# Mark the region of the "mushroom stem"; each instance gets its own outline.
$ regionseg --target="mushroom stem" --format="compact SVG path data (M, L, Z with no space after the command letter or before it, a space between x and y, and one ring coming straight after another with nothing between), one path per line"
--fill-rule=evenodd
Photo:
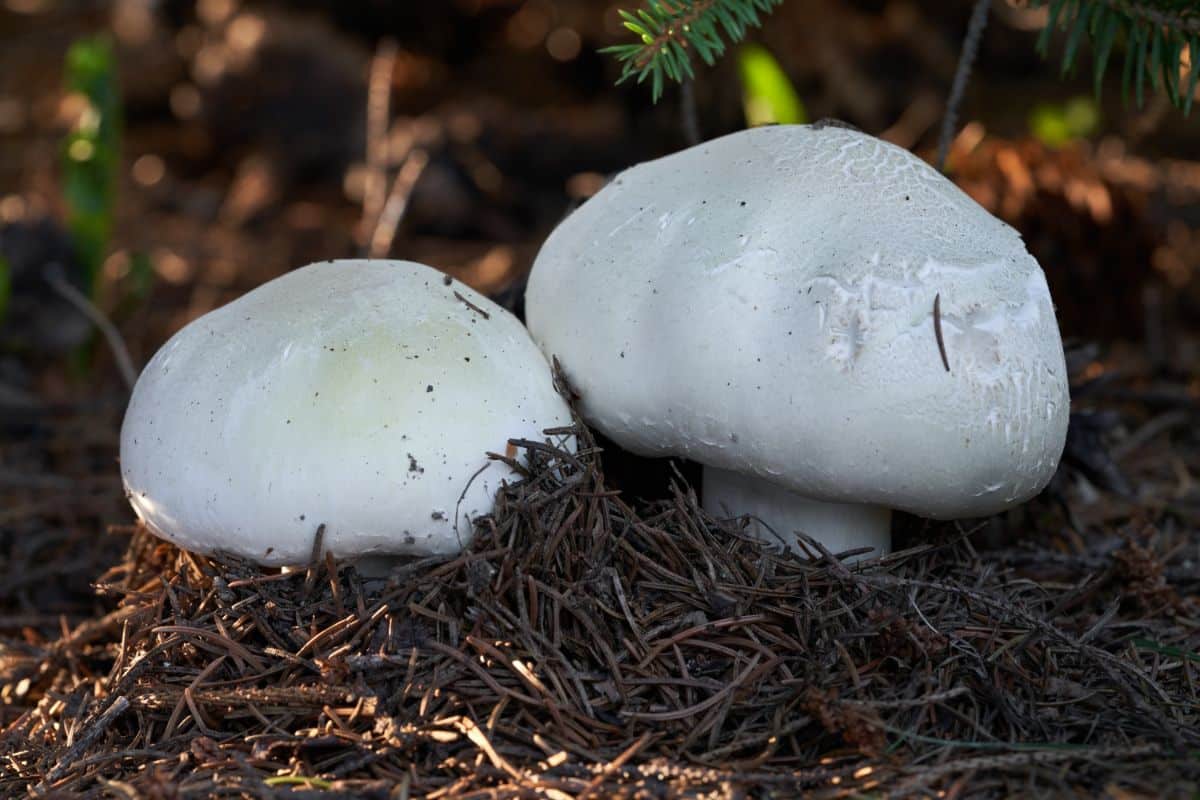
M834 503L812 499L758 478L704 465L703 474L703 504L706 510L719 515L751 515L762 523L752 520L749 530L764 541L784 544L793 551L804 552L795 539L795 531L802 531L818 541L834 554L864 547L873 547L872 552L858 555L849 560L877 557L891 551L891 508L870 505Z

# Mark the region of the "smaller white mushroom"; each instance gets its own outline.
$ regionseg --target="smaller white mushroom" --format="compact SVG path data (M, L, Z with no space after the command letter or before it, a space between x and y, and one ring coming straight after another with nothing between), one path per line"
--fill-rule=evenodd
M338 261L312 265L289 273L192 322L168 341L148 364L137 383L121 431L121 469L128 495L137 514L153 532L191 551L227 551L270 566L308 563L318 526L325 524L323 548L340 557L454 553L471 541L473 517L491 512L496 492L512 470L486 453L504 453L509 438L543 439L544 429L570 424L570 410L554 389L550 368L518 320L482 295L426 266L410 262Z
M814 536L834 552L860 548L888 551L893 508L940 519L988 515L1028 499L1048 483L1063 450L1069 405L1063 350L1045 277L1015 230L991 215L931 167L906 151L855 130L774 125L733 134L625 171L563 222L542 247L529 280L526 307L530 331L546 353L557 356L580 395L583 417L619 444L640 454L685 456L704 464L704 504L713 511L756 515L792 546L796 530Z

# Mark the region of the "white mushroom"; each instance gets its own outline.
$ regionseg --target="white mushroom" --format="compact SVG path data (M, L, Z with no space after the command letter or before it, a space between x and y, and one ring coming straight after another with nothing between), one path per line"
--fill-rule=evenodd
M198 552L228 551L270 566L304 564L310 559L317 527L324 523L323 548L340 557L453 553L471 541L473 517L492 511L496 491L511 472L505 464L488 459L487 451L504 453L509 438L542 438L543 429L570 424L570 411L555 390L548 364L517 319L478 293L428 267L409 262L343 261L316 264L291 272L192 322L162 346L139 378L121 430L121 468L133 509L157 535Z
M1069 400L1062 344L1044 275L1014 230L985 211L944 177L905 150L853 130L779 125L740 132L634 168L619 176L554 230L537 259L527 289L528 328L546 353L557 356L581 397L584 418L624 447L639 454L684 456L703 463L705 505L713 510L754 514L792 545L796 529L813 536L835 552L862 546L887 551L892 508L939 519L986 515L1022 502L1042 489L1054 472L1064 445Z

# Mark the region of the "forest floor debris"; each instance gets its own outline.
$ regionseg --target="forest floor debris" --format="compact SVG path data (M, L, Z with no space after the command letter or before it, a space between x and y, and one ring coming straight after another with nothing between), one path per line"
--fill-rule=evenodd
M789 795L999 796L1033 792L1185 797L1200 787L1200 721L1196 544L1176 516L1128 518L1112 537L1074 535L1055 503L1035 503L1023 517L1042 534L980 552L962 525L905 521L924 542L882 559L849 566L813 551L813 561L766 551L733 523L710 516L678 481L669 500L634 507L608 485L596 446L583 428L551 432L559 444L515 442L530 458L525 479L503 490L495 516L481 520L473 547L459 557L413 560L383 580L368 580L328 557L290 575L233 560L191 555L131 526L126 557L96 581L99 592L116 603L107 615L66 628L58 638L7 629L0 651L0 794L80 793L86 796L205 797L221 793L250 797L625 797Z

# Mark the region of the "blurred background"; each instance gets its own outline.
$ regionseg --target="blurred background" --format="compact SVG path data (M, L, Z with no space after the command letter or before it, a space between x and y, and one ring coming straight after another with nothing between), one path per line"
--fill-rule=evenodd
M369 255L428 262L519 310L520 284L541 242L562 217L621 168L686 146L680 89L671 85L656 105L645 86L615 84L621 67L597 49L629 40L614 3L585 0L447 0L435 3L212 0L0 0L0 574L0 606L11 613L4 627L42 624L64 613L81 614L99 563L111 563L126 541L95 532L133 519L121 495L115 445L127 392L121 361L135 372L168 337L191 319L288 270L321 259ZM1146 420L1166 408L1168 425L1183 426L1200 393L1200 112L1186 118L1163 97L1149 93L1142 107L1123 101L1118 68L1096 97L1086 52L1075 72L1060 76L1061 34L1046 61L1034 49L1046 12L997 0L966 95L949 160L949 176L979 202L1020 230L1048 275L1064 334L1088 346L1073 350L1077 378L1093 389L1116 376L1154 400ZM972 2L965 0L788 0L749 37L750 46L699 72L693 87L699 132L707 139L761 120L764 105L800 119L838 118L932 159ZM1130 420L1100 417L1095 434Z

